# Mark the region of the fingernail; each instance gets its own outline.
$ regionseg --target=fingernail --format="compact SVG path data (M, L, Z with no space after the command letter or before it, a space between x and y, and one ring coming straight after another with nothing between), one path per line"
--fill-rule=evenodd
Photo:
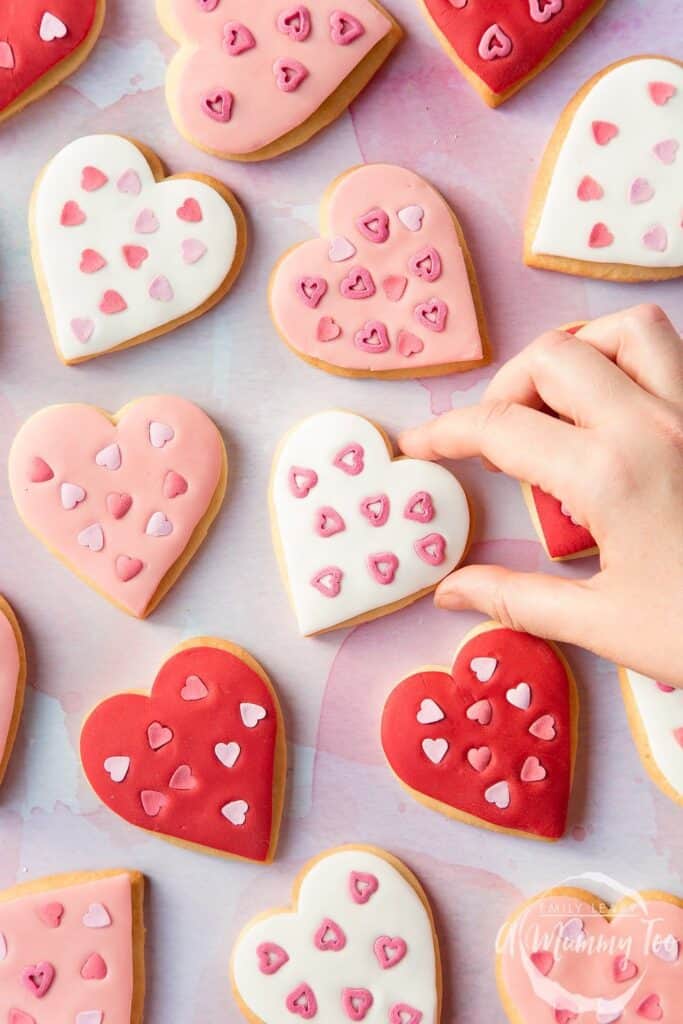
M437 608L443 608L451 610L455 610L466 606L464 595L460 589L457 581L454 576L450 576L440 583L434 595L434 603Z

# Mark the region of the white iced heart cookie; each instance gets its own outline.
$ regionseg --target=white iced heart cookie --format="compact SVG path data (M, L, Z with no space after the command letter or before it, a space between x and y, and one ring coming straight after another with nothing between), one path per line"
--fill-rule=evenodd
M115 135L97 135L77 139L56 155L43 171L32 194L31 229L36 275L58 354L65 363L75 363L156 337L205 312L226 294L240 271L246 246L245 218L234 196L223 184L201 175L178 175L166 179L159 159L145 147Z
M584 86L563 113L543 159L528 216L525 241L525 261L532 266L612 280L635 281L669 278L683 275L683 224L681 214L681 170L683 166L683 63L659 57L635 57L606 68Z
M683 690L666 685L627 669L620 669L620 678L630 726L639 753L650 776L663 792L673 800L683 805Z
M331 410L307 418L284 437L274 460L271 482L274 542L302 634L309 635L394 611L433 589L461 560L468 544L470 518L467 499L459 482L442 466L405 458L393 460L388 441L373 423L353 413Z
M234 992L244 1014L265 1024L279 1024L300 1017L329 1024L345 1024L366 1019L399 1024L439 1024L441 981L438 946L429 905L417 879L400 862L387 853L371 847L347 846L323 854L307 864L295 884L293 906L288 911L259 916L242 930L233 952L231 969Z

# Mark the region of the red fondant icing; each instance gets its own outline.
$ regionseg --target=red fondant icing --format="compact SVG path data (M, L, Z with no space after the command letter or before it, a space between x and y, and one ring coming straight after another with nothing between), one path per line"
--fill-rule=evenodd
M589 551L597 546L592 534L584 527L576 524L562 510L562 503L554 497L534 485L532 489L532 496L548 551L552 558L563 558Z
M121 693L101 703L87 719L81 735L81 759L90 784L106 806L132 824L184 841L256 861L267 860L273 825L273 780L278 721L275 701L261 676L234 654L214 647L192 647L174 654L161 668L149 697L131 693ZM221 807L234 800L246 801L250 809L242 826L231 825L221 813ZM239 759L228 770L215 755L214 746L229 739L240 743ZM108 756L129 756L131 764L124 780L116 784L103 766ZM158 721L173 732L172 739L154 751L150 746L147 727ZM253 729L245 726L239 709L244 702L262 706L267 713ZM190 677L199 677L209 692L200 700L187 700L181 695ZM143 791L162 794L164 804L152 818L145 811L140 800ZM190 790L169 786L180 764L190 767L194 784Z
M489 0L458 5L451 0L425 0L427 11L460 60L470 68L494 94L503 94L536 70L563 38L594 5L596 0L565 0L563 7L542 22L532 17L528 0Z
M572 739L569 683L564 665L552 647L540 639L500 627L480 634L468 641L458 655L451 674L437 670L423 671L405 680L394 689L385 706L382 721L382 744L392 769L407 786L425 796L494 825L555 840L564 833L570 789ZM519 686L520 681L527 681L533 693L530 707L526 710L511 706L506 697L507 691ZM498 667L489 682L481 684L469 665L474 658L496 658ZM553 715L556 731L554 740L538 740L528 729L543 714ZM445 739L450 747L437 767L422 752L423 739ZM432 724L421 725L416 716L424 699L434 700L446 717ZM485 800L485 791L502 780L509 786L510 803L503 809ZM530 756L538 756L547 774L534 783L521 781L522 768ZM492 751L487 766L475 774L467 754L484 743ZM467 713L483 701L490 704L491 719Z

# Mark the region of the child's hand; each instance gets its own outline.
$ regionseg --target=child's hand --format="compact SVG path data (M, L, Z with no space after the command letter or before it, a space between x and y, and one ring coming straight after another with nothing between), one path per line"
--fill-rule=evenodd
M575 520L590 529L600 548L601 571L591 579L577 581L541 574L522 574L500 567L466 566L444 580L435 593L436 605L449 609L475 608L514 628L577 644L667 683L683 685L683 342L662 309L645 305L591 322L574 337L558 330L543 335L499 370L479 405L454 411L402 435L399 445L408 456L429 459L482 456L489 465L540 487L565 503ZM555 419L542 411L546 405L563 417Z

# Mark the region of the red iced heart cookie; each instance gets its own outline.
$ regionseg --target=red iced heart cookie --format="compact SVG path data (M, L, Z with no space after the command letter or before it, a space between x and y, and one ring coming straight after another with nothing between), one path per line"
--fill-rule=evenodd
M530 266L588 277L628 282L670 279L683 275L683 231L680 199L681 147L683 143L683 62L663 57L638 56L608 66L583 85L561 115L541 162L529 207L525 230L525 262Z
M223 157L244 160L266 159L300 145L338 116L373 77L401 38L401 28L377 0L345 0L340 8L331 3L286 4L286 0L220 0L158 0L157 9L163 26L181 47L172 60L167 79L167 100L178 130L198 147Z
M664 892L633 893L610 908L601 897L577 888L557 887L539 895L519 908L506 922L497 940L497 978L500 997L510 1022L529 1024L573 1024L585 1021L597 1024L642 1024L649 1021L673 1022L678 1020L683 979L683 901Z
M103 1024L107 1021L123 1024L140 1024L144 985L144 926L143 917L144 879L138 872L119 870L54 875L19 885L0 894L0 1009L2 1024Z
M0 595L0 783L2 782L8 763L18 728L24 700L26 673L26 658L21 629L11 607L4 598Z
M447 53L490 106L497 107L513 95L553 61L583 31L607 0L482 0L422 0L423 7Z
M0 122L12 115L53 88L85 61L96 42L101 30L105 12L105 0L22 0L22 3L3 4L0 33Z
M565 830L575 751L578 701L572 673L557 650L543 640L489 623L469 633L457 653L452 671L425 669L402 681L387 698L382 721L382 746L392 770L413 795L449 815L482 826L548 840L560 839Z
M287 252L278 263L271 278L270 303L273 320L286 343L305 360L330 372L346 376L369 376L382 378L421 377L466 370L487 361L486 332L474 269L460 226L448 203L428 182L410 170L393 165L371 164L348 171L335 181L325 196L322 214L324 236L305 242Z
M227 642L202 637L182 645L161 667L149 697L134 693L121 693L99 704L86 721L81 736L81 759L89 782L105 805L132 824L168 839L221 854L259 862L271 862L277 844L285 781L285 749L284 728L277 697L262 667L246 652Z
M133 401L113 416L87 405L59 405L45 408L26 421L14 440L9 459L10 486L18 512L32 532L80 577L125 611L140 618L150 613L182 572L203 540L222 503L227 479L227 458L222 438L210 418L194 404L173 396L156 396ZM173 473L187 483L185 490L167 487Z

